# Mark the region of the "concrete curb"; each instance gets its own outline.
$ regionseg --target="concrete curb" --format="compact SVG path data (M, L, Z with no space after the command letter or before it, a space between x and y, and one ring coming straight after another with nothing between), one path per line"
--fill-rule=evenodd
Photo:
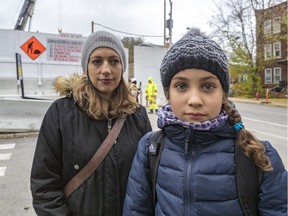
M0 139L10 139L21 138L30 137L34 137L38 136L39 132L21 132L19 133L0 133Z
M239 98L229 97L229 100L236 102L249 103L258 104L268 106L269 106L286 107L287 109L288 105L287 100L285 104L285 102L279 102L270 100L269 102L269 99L267 104L266 101L267 100L260 99L260 100L244 98Z

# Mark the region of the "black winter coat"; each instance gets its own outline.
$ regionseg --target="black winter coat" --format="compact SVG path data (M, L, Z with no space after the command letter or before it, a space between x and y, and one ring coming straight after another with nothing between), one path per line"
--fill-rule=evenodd
M33 199L33 205L37 215L54 216L118 216L122 215L123 204L126 191L126 186L129 172L138 142L143 135L152 130L145 108L141 106L134 114L128 115L117 139L117 143L113 146L109 153L94 173L66 200L62 191L67 182L78 172L84 167L97 150L107 135L109 122L113 125L117 119L96 120L89 117L76 106L72 98L62 98L55 101L48 110L43 120L36 146L36 150L33 162L31 174L31 187Z

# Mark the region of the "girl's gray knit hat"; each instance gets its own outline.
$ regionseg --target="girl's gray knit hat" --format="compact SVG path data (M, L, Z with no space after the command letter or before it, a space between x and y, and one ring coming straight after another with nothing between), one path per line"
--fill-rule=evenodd
M123 73L125 72L127 67L126 56L125 52L124 47L120 39L118 39L115 35L105 31L97 31L88 36L85 41L82 47L82 52L81 63L83 71L87 74L88 66L89 59L91 54L96 48L103 47L107 47L113 49L119 55L122 65L123 69Z
M160 73L162 84L164 88L169 87L172 77L177 73L182 70L190 68L202 69L208 71L217 76L220 81L223 88L224 92L228 93L229 89L230 82L230 78L228 66L228 61L226 56L224 52L221 48L216 42L209 38L203 35L198 31L193 30L189 32L173 45L164 56L160 69Z

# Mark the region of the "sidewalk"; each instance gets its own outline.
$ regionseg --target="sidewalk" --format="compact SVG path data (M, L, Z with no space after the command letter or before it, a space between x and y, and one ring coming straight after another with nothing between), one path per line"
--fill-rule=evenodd
M265 98L261 98L258 100L255 99L257 98L245 98L229 97L229 100L236 102L250 103L266 105L267 106L272 106L285 107L287 108L288 106L287 99L278 99L276 98L268 99L268 103L267 103Z

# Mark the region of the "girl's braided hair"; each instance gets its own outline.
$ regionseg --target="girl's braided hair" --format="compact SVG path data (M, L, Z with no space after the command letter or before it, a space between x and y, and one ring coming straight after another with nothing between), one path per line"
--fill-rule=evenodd
M238 136L237 141L245 155L247 156L254 161L255 165L257 166L264 171L270 171L273 169L269 157L266 155L265 150L265 146L258 140L253 136L253 134L244 128L242 128L242 129L238 131ZM227 95L225 95L223 100L223 104L222 109L229 115L229 119L230 123L234 125L240 122L242 122L241 117L234 105L230 100L229 102Z

